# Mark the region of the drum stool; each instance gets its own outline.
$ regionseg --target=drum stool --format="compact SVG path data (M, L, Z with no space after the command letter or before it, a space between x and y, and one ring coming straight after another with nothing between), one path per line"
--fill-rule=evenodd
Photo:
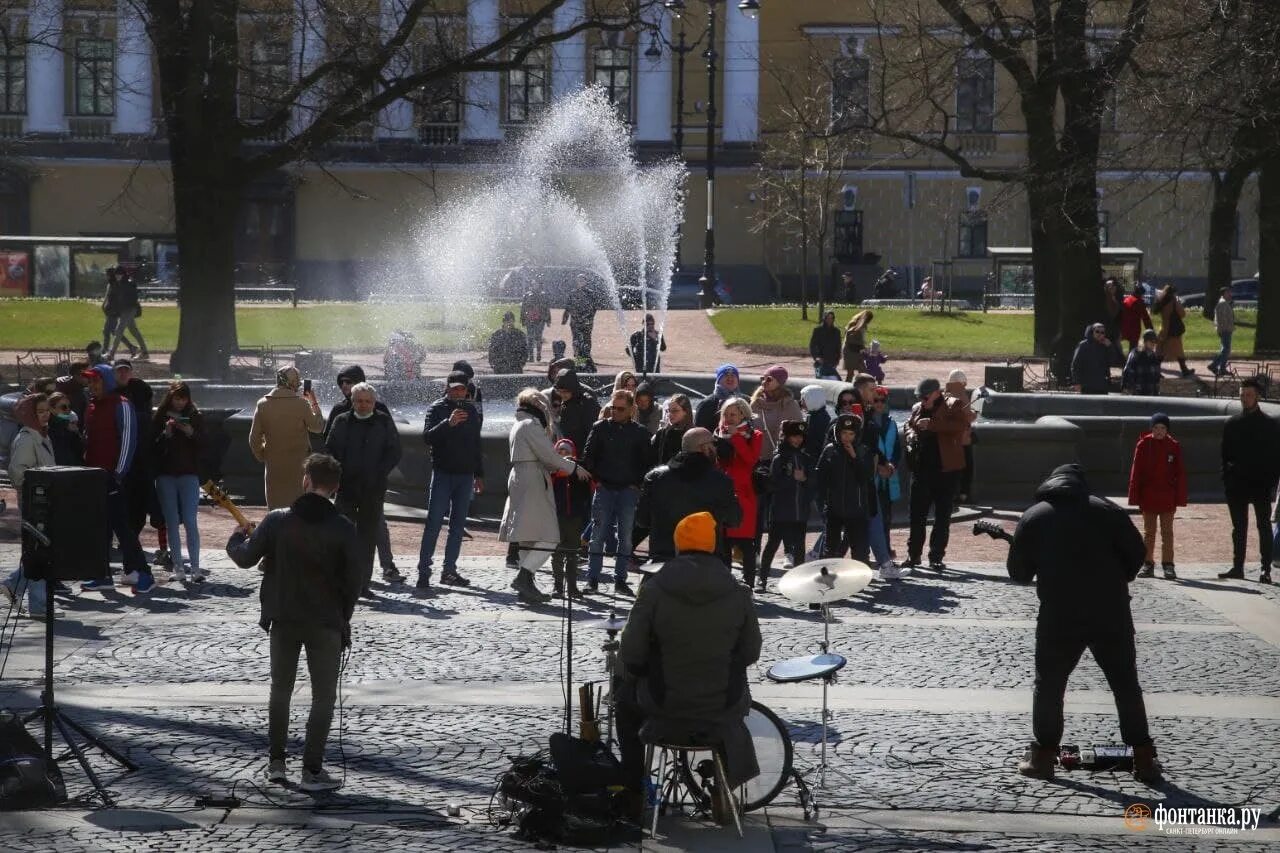
M724 764L719 752L720 744L699 743L688 744L671 741L656 741L647 744L645 765L647 778L652 774L655 749L659 754L656 799L651 805L653 813L651 828L651 837L656 839L659 814L671 793L671 800L675 800L683 783L678 772L673 772L671 779L667 780L668 757L671 756L673 768L677 762L675 754L680 753L712 752L715 771L715 780L720 789L728 792L738 839L744 838L740 816L742 800L737 792L729 788Z

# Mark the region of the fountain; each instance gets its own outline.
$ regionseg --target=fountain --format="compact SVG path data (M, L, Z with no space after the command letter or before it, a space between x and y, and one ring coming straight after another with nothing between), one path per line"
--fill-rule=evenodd
M450 306L451 321L466 323L485 298L519 299L530 280L540 279L555 304L561 304L578 273L585 273L622 324L625 293L659 313L659 326L664 319L679 222L682 216L685 167L676 158L641 167L634 157L630 132L602 88L591 86L557 101L512 143L496 170L474 190L442 204L419 230L412 275L394 276L379 295L387 298L427 296ZM501 292L505 277L516 270L514 291Z

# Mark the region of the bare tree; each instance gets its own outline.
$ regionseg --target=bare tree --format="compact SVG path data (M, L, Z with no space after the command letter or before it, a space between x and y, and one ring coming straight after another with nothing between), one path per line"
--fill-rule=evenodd
M570 25L557 27L553 16L569 0L529 0L521 17L507 19L505 29L479 38L459 38L458 4L439 0L395 0L390 16L376 0L278 0L253 14L271 17L262 24L292 33L294 66L282 80L255 80L242 38L244 8L238 0L135 0L155 49L165 132L169 145L182 290L182 313L174 369L198 375L222 375L236 341L233 280L235 223L246 186L283 167L299 161L324 162L331 144L350 129L375 121L381 110L405 98L426 106L459 96L456 87L461 73L505 71L519 66L530 53L588 30L624 30L638 25L643 10L658 0L589 0L582 16Z
M803 62L773 61L761 70L774 82L780 98L773 114L765 117L764 142L758 177L762 192L754 230L775 232L800 242L801 318L808 320L808 309L811 254L816 254L818 312L822 315L828 295L822 285L825 269L827 238L832 231L833 207L846 176L853 149L862 143L849 129L865 120L863 113L837 96L834 72L840 60L838 53L825 52L812 44Z
M955 166L962 176L1022 185L1030 214L1035 296L1035 346L1037 353L1052 355L1055 375L1064 376L1081 329L1102 316L1101 269L1097 222L1097 178L1103 117L1116 82L1144 38L1151 0L1025 0L918 0L914 3L876 0L870 4L881 27L874 48L878 67L877 96L870 103L872 129L878 134L934 153ZM1013 94L990 114L974 110L962 116L956 106L959 71L991 62L1013 81ZM992 132L1001 112L1019 113L1025 141L1025 160L1014 166L985 166L975 154L974 138Z

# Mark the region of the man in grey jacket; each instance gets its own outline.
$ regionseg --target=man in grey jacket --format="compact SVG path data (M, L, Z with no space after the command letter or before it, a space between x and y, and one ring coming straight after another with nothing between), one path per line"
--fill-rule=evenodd
M305 492L287 508L274 510L255 528L238 528L227 543L227 553L235 563L245 569L261 562L260 625L270 633L271 687L268 716L269 764L265 775L270 782L283 784L288 780L285 760L290 698L293 691L300 651L305 648L311 684L312 703L306 731L300 787L307 791L335 790L340 784L323 769L324 751L333 716L342 650L350 645L350 621L364 577L364 559L354 526L330 502L340 483L343 468L327 454L312 454L304 461L302 485Z
M1221 344L1220 351L1214 359L1209 362L1208 367L1215 376L1220 376L1226 374L1231 352L1231 346L1235 325L1235 315L1232 300L1231 287L1221 288L1220 298L1215 307L1214 314L1214 325Z

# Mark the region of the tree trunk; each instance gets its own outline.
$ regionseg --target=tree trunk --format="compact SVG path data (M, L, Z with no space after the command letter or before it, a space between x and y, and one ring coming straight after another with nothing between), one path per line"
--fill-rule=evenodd
M809 258L809 227L807 215L807 192L805 159L802 155L800 173L800 193L801 247L802 251L801 262L801 302L802 320L808 320L807 305ZM819 310L821 313L822 307L821 291L819 291Z
M1061 288L1059 248L1060 220L1047 197L1048 193L1044 188L1028 187L1028 201L1031 236L1034 304L1033 326L1034 330L1033 351L1039 357L1049 357L1057 330L1060 310L1059 293Z
M1213 198L1209 223L1207 281L1203 311L1206 318L1212 318L1222 288L1229 286L1232 278L1232 261L1236 228L1236 216L1243 187L1251 171L1249 166L1234 164L1222 172L1212 171L1213 187Z
M235 233L240 194L238 186L206 179L195 169L174 168L174 195L181 289L178 345L171 359L171 370L185 375L212 378L225 378L232 353L237 347L234 288Z
M1274 155L1263 162L1259 175L1259 199L1258 214L1260 238L1259 243L1259 294L1255 345L1255 357L1274 357L1280 354L1280 265L1280 155Z

